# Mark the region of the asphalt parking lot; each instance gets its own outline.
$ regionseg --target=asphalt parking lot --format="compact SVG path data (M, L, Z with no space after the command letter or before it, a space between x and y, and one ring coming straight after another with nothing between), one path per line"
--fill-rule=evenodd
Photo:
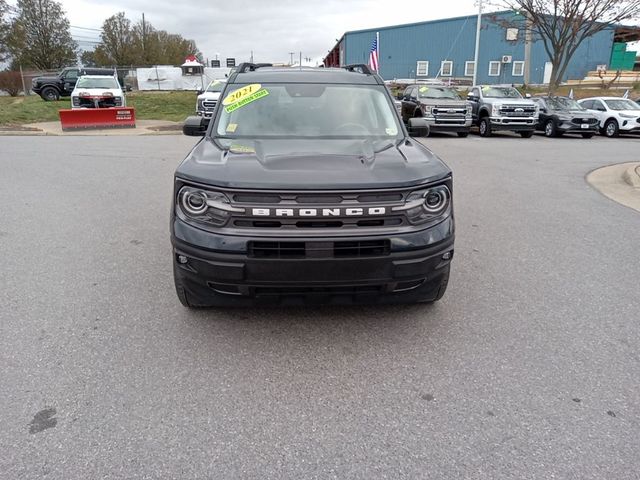
M186 137L0 137L0 273L0 410L0 479L332 478L529 479L640 479L640 257L640 214L604 197L585 182L585 174L599 166L640 159L640 139L524 139L507 135L489 139L472 136L468 138L436 137L424 141L454 169L457 237L450 288L442 301L432 306L349 307L188 311L180 305L173 290L168 223L173 170L195 141Z

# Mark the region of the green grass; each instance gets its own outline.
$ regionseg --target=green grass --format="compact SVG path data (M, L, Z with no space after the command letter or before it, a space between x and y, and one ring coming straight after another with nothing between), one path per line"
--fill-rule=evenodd
M187 116L195 114L196 93L191 91L179 91L175 92L132 92L127 95L127 105L136 109L136 119L146 119L176 121L183 121ZM70 108L70 98L65 98L55 102L45 102L38 96L32 95L27 97L10 97L0 96L0 125L16 125L52 121L59 120L58 110Z

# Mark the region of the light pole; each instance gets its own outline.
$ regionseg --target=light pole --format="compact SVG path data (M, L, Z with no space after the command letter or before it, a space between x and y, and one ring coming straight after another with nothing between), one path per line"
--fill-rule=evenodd
M477 79L479 63L479 55L480 39L482 16L482 0L478 0L478 5L479 7L478 12L477 23L476 36L475 51L474 60L474 64L473 85L477 85Z

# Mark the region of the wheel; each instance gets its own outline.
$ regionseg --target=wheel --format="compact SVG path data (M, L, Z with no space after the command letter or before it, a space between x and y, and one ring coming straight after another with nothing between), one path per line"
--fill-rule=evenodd
M463 138L464 138L468 137L469 133L470 132L467 131L463 132L457 132L458 137Z
M59 100L60 96L58 90L53 87L45 87L41 92L41 97L46 101L55 101Z
M588 139L592 138L594 135L594 133L583 133L581 134L583 138Z
M490 137L492 134L490 121L489 117L484 117L480 119L479 128L479 132L482 137Z
M519 132L522 138L530 138L532 137L534 132L532 131L521 131L523 132Z
M604 132L605 136L609 138L619 137L619 129L618 122L614 119L610 119L605 123Z
M556 125L554 120L550 119L545 124L544 128L544 132L545 136L551 138L551 137L555 137L557 134L557 130Z

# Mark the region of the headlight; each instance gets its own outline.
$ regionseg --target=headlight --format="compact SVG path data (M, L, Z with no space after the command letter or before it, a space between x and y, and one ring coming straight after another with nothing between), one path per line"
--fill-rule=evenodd
M624 113L619 113L620 117L629 119L636 118L637 115L626 114Z
M424 105L422 106L424 113L424 115L429 116L431 116L433 113L433 106L428 106Z
M197 111L204 110L203 105L203 99L198 99L197 102Z
M115 97L114 100L114 104L117 106L122 106L122 97Z
M80 106L80 98L78 97L73 97L72 100L72 105L75 106Z
M500 113L501 105L499 104L493 104L492 107L492 116L498 116Z
M180 190L177 197L177 208L188 220L219 227L225 225L233 212L244 212L244 208L239 208L231 206L228 198L222 193L187 186L183 186Z
M405 205L393 208L394 211L404 211L410 222L415 225L426 223L443 217L450 212L451 200L451 194L446 185L440 185L428 189L416 191L408 195Z

